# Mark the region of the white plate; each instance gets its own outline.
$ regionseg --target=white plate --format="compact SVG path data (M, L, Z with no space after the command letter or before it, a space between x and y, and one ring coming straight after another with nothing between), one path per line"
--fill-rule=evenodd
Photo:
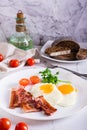
M50 40L46 42L41 49L40 54L42 57L48 60L56 62L67 63L79 63L85 61L87 61L87 59L79 60L68 61L66 60L60 60L49 57L46 53L45 55L45 49L51 46L53 42L53 41Z
M7 112L8 113L12 114L12 115L25 118L29 119L40 120L51 120L58 119L70 116L70 115L74 115L75 114L80 110L87 105L87 82L79 77L69 72L62 69L57 68L53 69L51 69L52 73L56 73L58 71L60 72L59 77L59 79L66 80L67 80L71 81L78 90L78 96L77 101L75 105L70 107L58 107L57 113L56 111L52 116L48 116L44 114L41 112L24 113L22 111L20 108L13 109L9 109L9 105L10 93L11 88L19 86L18 85L19 78L20 79L24 77L28 77L29 79L29 76L38 74L40 70L41 71L45 69L46 68L40 68L38 69L24 69L14 73L10 74L2 79L0 81L0 108Z

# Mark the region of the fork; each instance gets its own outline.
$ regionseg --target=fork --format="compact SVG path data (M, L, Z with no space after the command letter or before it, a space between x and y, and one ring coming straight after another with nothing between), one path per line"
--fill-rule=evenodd
M73 70L71 70L67 68L60 66L51 66L51 68L57 68L55 67L61 68L68 71L72 72L72 73L77 75L78 76L84 77L87 78L87 74L80 73Z

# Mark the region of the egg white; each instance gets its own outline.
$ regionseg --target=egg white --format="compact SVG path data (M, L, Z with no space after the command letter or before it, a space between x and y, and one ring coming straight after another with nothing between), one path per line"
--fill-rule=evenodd
M73 87L75 89L70 93L69 94L64 94L61 92L62 95L62 98L61 101L57 104L64 107L68 107L68 106L71 106L74 105L76 102L77 101L77 92L76 89ZM59 86L60 86L60 83ZM63 83L64 84L64 83ZM62 84L61 84L62 85ZM73 85L72 86L73 86ZM57 86L58 87L58 86ZM60 90L59 90L60 91Z
M33 96L36 97L40 96L44 96L44 97L48 103L49 102L52 106L56 106L62 99L62 95L61 92L57 89L55 85L51 83L40 83L33 85L30 91ZM44 92L40 90L40 86L42 85L46 85L44 84L51 84L53 87L53 91L49 93L44 93Z
M72 92L72 93L64 95L62 95L63 97L61 101L61 102L58 103L58 105L66 107L71 106L75 104L77 100L77 93L76 92Z

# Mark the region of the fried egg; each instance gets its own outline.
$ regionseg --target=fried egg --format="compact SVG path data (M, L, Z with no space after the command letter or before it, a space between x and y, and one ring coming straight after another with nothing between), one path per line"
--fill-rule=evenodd
M50 83L39 83L34 85L33 85L30 92L31 92L31 93L34 97L43 96L44 96L44 97L46 100L48 102L53 106L57 105L61 100L62 98L62 94L61 93L54 84Z
M60 83L57 87L58 90L62 93L62 97L61 102L58 103L58 105L63 106L67 106L65 107L73 105L76 103L77 97L77 90L74 86L73 88L73 85L68 83L69 84L63 83L61 85Z

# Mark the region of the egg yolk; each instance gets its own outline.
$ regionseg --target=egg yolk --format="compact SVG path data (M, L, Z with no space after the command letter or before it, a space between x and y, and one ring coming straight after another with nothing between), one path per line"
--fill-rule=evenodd
M40 90L44 91L42 92L45 93L47 94L52 92L54 88L52 84L45 84L40 86Z
M58 86L58 89L64 94L68 94L74 91L74 87L73 89L72 85L68 84L65 84Z

